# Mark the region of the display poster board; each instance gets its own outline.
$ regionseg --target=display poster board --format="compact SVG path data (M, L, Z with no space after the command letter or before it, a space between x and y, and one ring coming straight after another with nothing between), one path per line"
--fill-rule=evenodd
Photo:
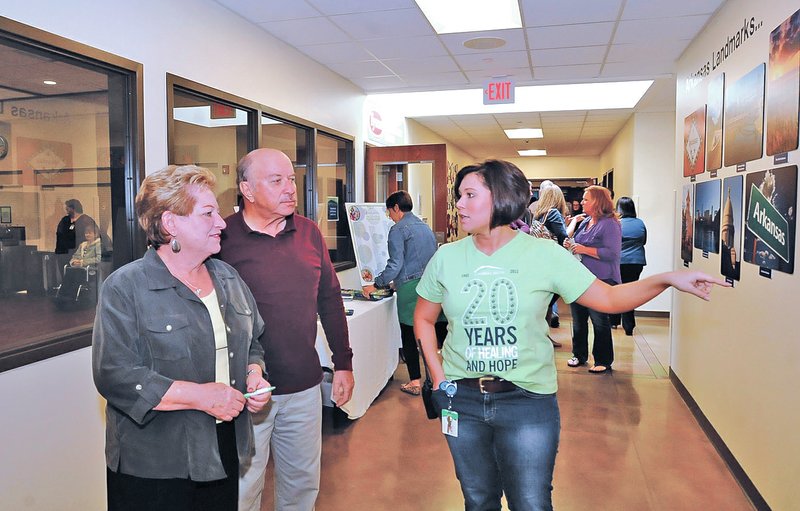
M386 214L386 207L384 203L345 203L351 235L353 243L359 275L362 286L374 283L375 276L383 271L389 258L388 251L388 231L394 223Z

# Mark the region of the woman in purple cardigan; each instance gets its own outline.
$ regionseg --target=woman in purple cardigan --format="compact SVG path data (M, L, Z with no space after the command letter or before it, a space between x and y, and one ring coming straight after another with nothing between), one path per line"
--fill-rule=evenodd
M570 229L580 222L574 236L574 241L570 249L574 253L580 255L583 263L597 278L612 285L621 283L619 266L621 245L621 230L620 223L615 214L613 204L609 190L599 186L591 186L585 189L582 202L584 215L580 215L571 222ZM586 365L588 357L588 319L591 318L594 332L594 343L592 353L595 365L588 372L598 374L610 371L614 358L611 328L608 314L599 312L573 302L571 306L573 333L573 357L566 363L571 367Z

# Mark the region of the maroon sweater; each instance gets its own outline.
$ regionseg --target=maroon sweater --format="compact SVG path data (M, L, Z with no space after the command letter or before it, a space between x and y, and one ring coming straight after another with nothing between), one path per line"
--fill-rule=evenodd
M276 386L274 394L279 395L299 392L319 384L322 379L322 371L315 345L318 313L330 347L335 370L352 370L352 357L340 286L322 235L315 223L299 215L288 216L283 230L274 237L249 229L240 212L225 218L227 226L222 235L222 248L218 257L234 267L251 290L266 327L260 339L265 351L264 357L270 383Z

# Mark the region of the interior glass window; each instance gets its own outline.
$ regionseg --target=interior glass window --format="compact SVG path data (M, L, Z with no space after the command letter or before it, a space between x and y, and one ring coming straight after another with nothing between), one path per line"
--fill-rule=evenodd
M0 32L0 141L0 325L0 357L42 345L61 337L91 332L98 290L104 278L117 267L131 260L135 249L132 243L131 223L127 221L126 205L133 195L125 177L132 177L132 125L130 99L135 73L99 65L24 43Z

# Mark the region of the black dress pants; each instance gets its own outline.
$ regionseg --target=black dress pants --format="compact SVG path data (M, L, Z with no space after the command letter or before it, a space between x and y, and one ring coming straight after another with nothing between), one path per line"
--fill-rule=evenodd
M421 378L421 371L419 358L420 354L417 345L416 338L414 334L413 326L400 323L402 347L403 355L409 375L409 380L417 380ZM447 334L447 321L436 321L435 326L438 347L441 349Z
M634 311L628 311L621 314L610 314L610 322L612 326L617 326L621 323L627 335L632 335L634 329L636 325ZM620 266L621 280L623 284L630 282L638 281L644 266L640 264L621 264Z
M223 422L217 425L217 439L222 463L227 477L221 480L206 482L198 482L187 479L159 479L143 478L115 472L107 468L107 499L108 511L237 511L238 492L239 464L234 426L233 422Z

